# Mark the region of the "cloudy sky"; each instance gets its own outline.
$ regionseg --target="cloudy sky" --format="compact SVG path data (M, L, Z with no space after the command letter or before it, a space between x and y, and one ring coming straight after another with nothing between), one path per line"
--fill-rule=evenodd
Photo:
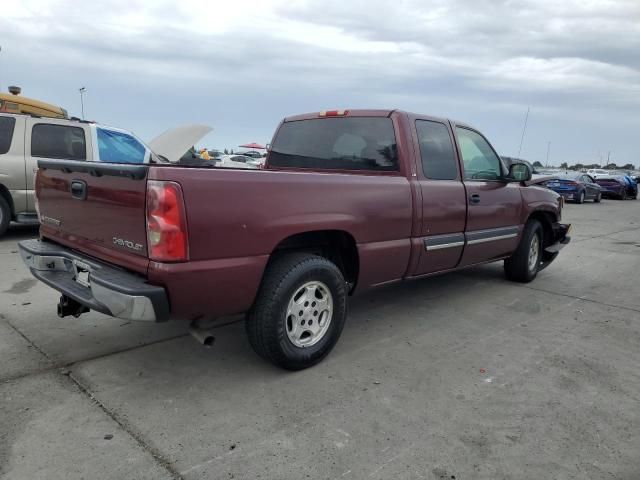
M479 127L502 155L517 155L527 107L531 109L521 157L545 162L549 142L551 163L598 162L609 154L617 164L640 162L640 0L411 0L233 1L183 0L178 2L130 0L25 0L3 3L0 21L0 84L4 91L9 83L21 86L25 95L56 103L80 115L79 87L86 86L85 109L87 118L129 129L148 140L168 127L186 123L206 123L216 130L204 140L208 147L232 147L249 141L268 142L279 120L286 115L332 108L397 108L458 119Z

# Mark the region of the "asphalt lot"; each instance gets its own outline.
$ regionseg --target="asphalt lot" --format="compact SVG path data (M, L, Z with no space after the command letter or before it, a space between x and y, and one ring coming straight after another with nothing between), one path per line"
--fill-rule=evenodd
M385 289L352 300L347 324L338 346L322 364L303 372L284 372L261 361L251 350L240 322L219 328L214 349L202 349L186 332L186 325L175 323L159 325L136 324L91 313L78 319L59 319L55 312L57 293L32 279L17 255L17 241L37 235L35 229L13 228L0 244L0 479L242 479L246 478L417 479L639 479L640 470L640 201L607 201L566 206L564 220L574 223L573 240L556 262L529 285L510 284L503 277L501 263Z

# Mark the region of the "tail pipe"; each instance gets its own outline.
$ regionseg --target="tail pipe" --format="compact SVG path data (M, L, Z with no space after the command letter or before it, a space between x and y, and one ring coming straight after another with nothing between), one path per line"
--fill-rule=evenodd
M60 318L66 317L71 315L77 318L82 314L90 311L90 309L71 298L64 295L60 297L59 302L57 306L57 313Z
M205 347L212 347L215 341L215 338L211 331L211 330L199 327L195 321L189 328L189 332L199 343Z

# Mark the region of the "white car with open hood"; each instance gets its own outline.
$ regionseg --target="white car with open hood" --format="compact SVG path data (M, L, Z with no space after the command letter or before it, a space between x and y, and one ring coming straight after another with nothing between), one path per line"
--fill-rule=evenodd
M203 125L188 125L168 130L146 144L130 131L75 119L59 119L16 114L0 113L0 236L5 232L11 221L23 223L38 223L33 187L39 159L55 159L79 161L98 161L124 163L148 163L154 161L166 161L177 163L189 148L213 129Z

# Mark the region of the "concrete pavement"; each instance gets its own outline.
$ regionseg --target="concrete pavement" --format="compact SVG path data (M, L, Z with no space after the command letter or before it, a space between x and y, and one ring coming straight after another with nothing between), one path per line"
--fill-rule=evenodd
M640 201L610 201L566 206L565 220L574 223L573 240L556 261L528 286L505 281L500 263L388 288L352 300L344 334L332 354L320 365L300 373L283 372L261 361L250 349L241 322L219 328L214 348L206 351L187 336L185 324L154 325L134 324L92 313L77 319L59 319L55 314L56 292L33 281L15 253L17 240L35 235L34 229L14 229L0 243L0 316L0 479L151 478L219 479L237 478L440 479L640 478L640 283Z

